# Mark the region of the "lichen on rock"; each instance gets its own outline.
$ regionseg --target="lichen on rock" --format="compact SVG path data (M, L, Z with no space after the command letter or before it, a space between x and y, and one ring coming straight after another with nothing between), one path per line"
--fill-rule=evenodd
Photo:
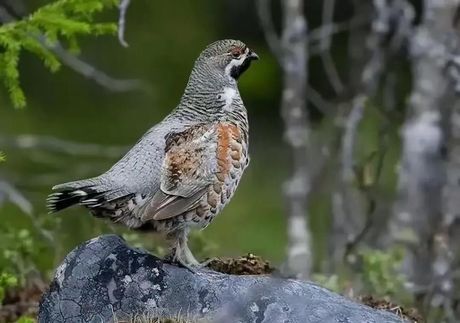
M113 235L105 235L79 246L65 258L48 290L43 296L39 310L39 322L97 322L128 321L147 315L155 315L155 319L180 319L190 322L295 322L310 323L314 322L331 323L343 322L364 323L400 323L401 319L392 314L357 303L309 282L272 276L267 274L269 265L252 255L236 261L220 262L221 269L236 269L237 273L248 273L248 268L257 269L252 275L236 275L219 273L205 268L193 273L186 269L165 262L151 254L128 247L120 237Z

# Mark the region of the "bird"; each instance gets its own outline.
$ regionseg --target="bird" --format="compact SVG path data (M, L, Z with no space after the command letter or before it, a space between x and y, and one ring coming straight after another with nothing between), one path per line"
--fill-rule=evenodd
M238 88L238 79L259 56L240 40L226 39L211 43L200 54L195 62L184 91L176 107L161 121L149 129L125 155L106 172L96 177L55 185L47 199L47 208L51 214L75 205L85 206L94 217L106 218L135 230L165 234L170 244L170 252L166 258L191 270L202 265L194 256L187 244L190 229L205 229L231 199L249 162L249 126L247 112Z

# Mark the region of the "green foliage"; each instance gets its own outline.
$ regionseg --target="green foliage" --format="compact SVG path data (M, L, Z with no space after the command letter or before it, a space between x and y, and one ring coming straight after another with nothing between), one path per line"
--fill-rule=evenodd
M139 249L144 247L144 244L141 237L142 236L135 232L127 232L122 234L122 238L132 247L135 248L139 248Z
M18 281L17 277L9 273L0 267L0 305L1 305L5 296L5 293L8 288L17 286L18 282ZM4 161L5 160L5 156L1 151L0 153L0 162Z
M0 273L14 273L20 283L24 282L27 276L35 267L32 257L36 250L37 244L34 240L29 230L15 228L14 230L1 233L0 240L0 244L2 248L0 255Z
M32 14L22 20L8 23L0 27L0 77L9 93L10 98L14 106L20 108L26 105L25 96L20 86L18 65L21 52L24 50L32 53L39 57L51 72L57 71L61 65L58 59L50 49L58 41L66 41L72 51L78 51L79 47L77 37L84 35L94 35L113 34L116 30L116 25L112 23L100 23L94 21L95 14L116 4L117 0L58 0L42 7Z
M378 296L392 296L400 294L404 289L404 285L405 279L403 275L399 273L399 268L403 259L403 252L399 249L395 248L388 251L376 250L367 250L361 251L362 263L362 278L365 289L370 292Z
M30 317L25 316L21 317L18 321L17 319L16 323L35 323L36 321L36 320Z
M406 279L400 272L400 268L403 257L402 249L394 248L390 250L365 249L358 252L356 264L341 268L339 273L328 275L320 273L313 275L312 279L320 285L338 293L357 296L370 295L377 298L388 298L395 302L409 304L412 300L404 286ZM353 266L360 264L358 268Z
M18 321L17 319L16 323L33 323L37 322L34 318L26 316L21 317Z
M342 293L346 290L345 281L339 275L335 274L331 275L327 275L320 273L316 273L312 275L312 280L322 286L328 289L337 293Z
M0 272L0 305L1 305L4 299L6 290L9 288L17 286L18 282L18 278L13 275L5 272Z
M132 231L128 231L121 234L122 238L126 241L129 246L140 249L147 250L157 256L162 257L166 255L168 250L161 245L157 243L156 239L152 239L152 235L143 235Z

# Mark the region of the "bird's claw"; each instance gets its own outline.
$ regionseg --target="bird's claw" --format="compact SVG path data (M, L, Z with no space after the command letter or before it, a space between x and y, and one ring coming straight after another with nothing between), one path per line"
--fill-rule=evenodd
M164 257L164 261L170 264L174 265L178 265L190 271L191 273L196 274L198 269L203 268L199 265L201 264L188 263L181 258L173 254L170 254Z
M200 263L199 262L199 266L198 264L199 268L209 267L207 266L212 262L216 260L218 260L218 258L212 257L214 258L210 258Z

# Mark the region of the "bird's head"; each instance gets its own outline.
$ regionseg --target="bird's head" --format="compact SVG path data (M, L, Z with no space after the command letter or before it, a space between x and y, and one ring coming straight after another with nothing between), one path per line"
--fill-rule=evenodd
M217 41L207 46L199 56L196 62L196 66L202 67L206 70L211 69L213 73L217 73L227 78L237 80L249 67L252 61L259 59L258 55L247 47L242 41L227 39Z

